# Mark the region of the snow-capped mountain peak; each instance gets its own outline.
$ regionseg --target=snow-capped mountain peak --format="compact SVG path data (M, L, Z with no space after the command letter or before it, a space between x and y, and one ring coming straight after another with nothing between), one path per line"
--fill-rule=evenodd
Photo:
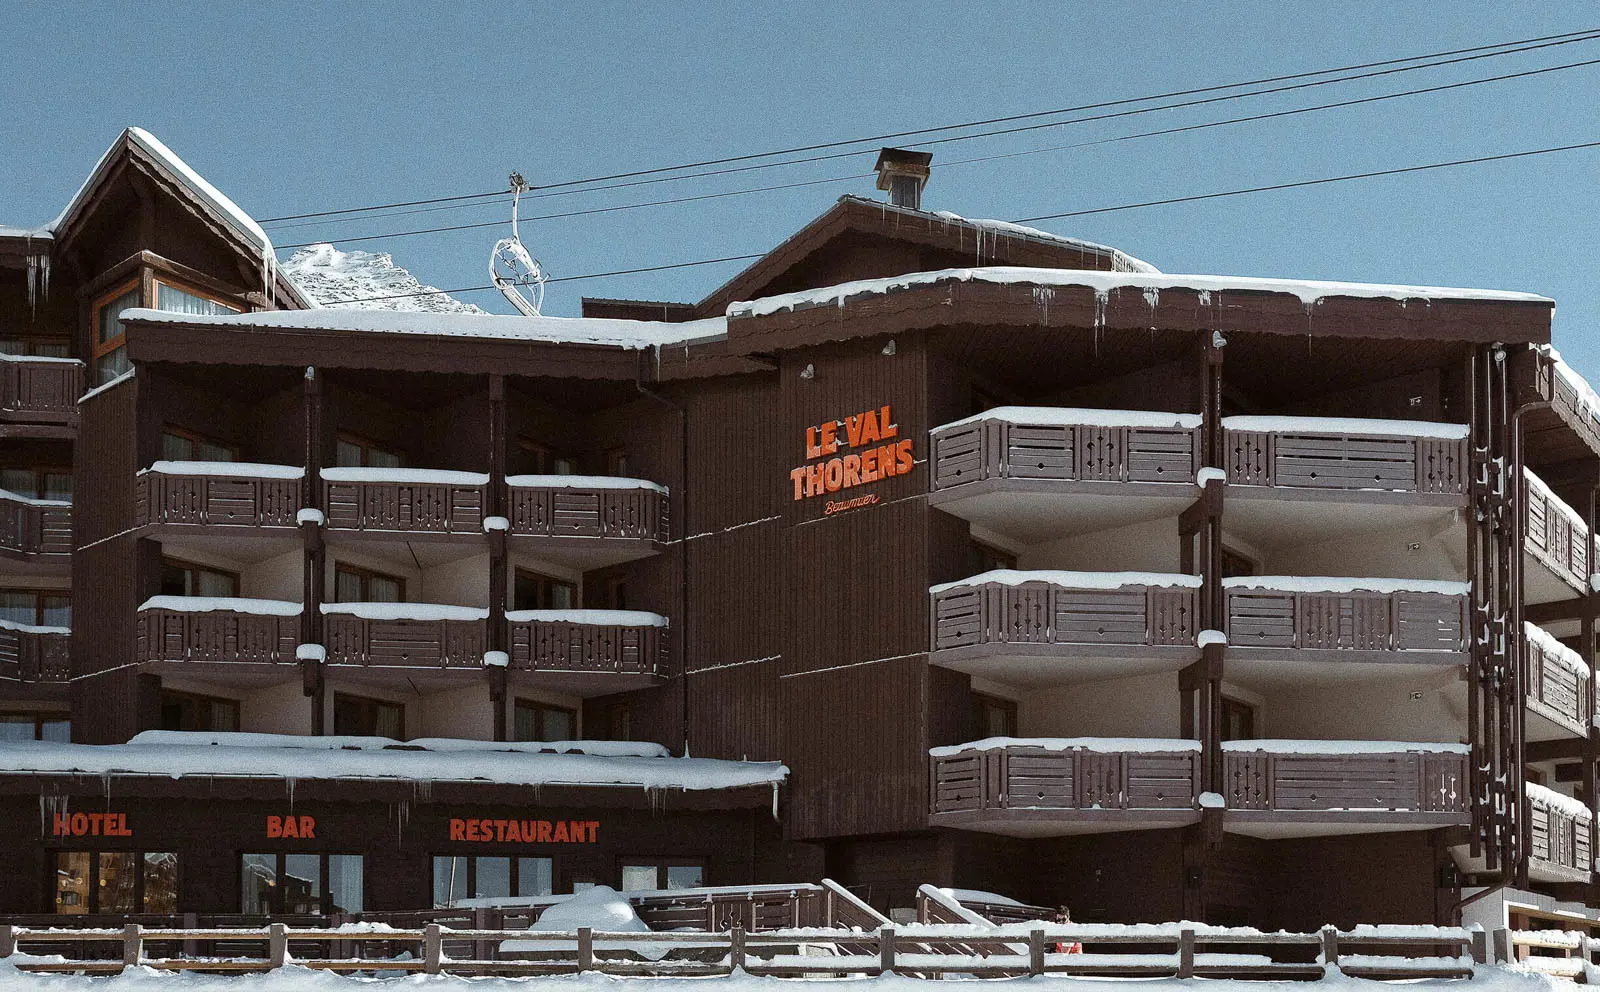
M334 308L447 313L486 313L482 309L422 283L406 269L395 264L390 253L374 253L358 250L342 251L327 242L299 249L280 265L280 270L310 300L321 306Z

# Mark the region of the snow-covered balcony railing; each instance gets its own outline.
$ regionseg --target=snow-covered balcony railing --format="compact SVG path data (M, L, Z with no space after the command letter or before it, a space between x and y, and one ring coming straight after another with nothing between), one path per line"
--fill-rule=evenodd
M998 649L1009 655L1065 655L1060 646L1102 646L1109 651L1148 655L1153 647L1192 654L1196 640L1198 577L1183 574L1126 572L1029 571L1002 569L931 587L932 649L945 659L983 655Z
M1594 694L1590 684L1590 670L1580 654L1562 643L1542 628L1530 623L1524 623L1524 645L1528 662L1528 683L1526 703L1529 710L1577 736L1586 736L1594 704Z
M1025 832L1030 821L1041 825L1054 820L1098 820L1155 827L1198 820L1200 801L1200 742L1188 740L1101 738L991 738L967 744L930 749L932 823L989 823L1004 833L1008 823Z
M667 619L659 615L641 611L609 610L535 610L508 612L510 668L516 671L637 675L663 678L667 673Z
M143 662L191 662L227 664L293 664L296 659L302 605L296 602L242 598L155 596L143 603L138 610L136 625L136 658Z
M423 469L338 467L321 469L327 525L330 529L445 534L482 534L489 475L469 472Z
M647 480L614 477L543 475L507 476L509 533L514 536L629 539L664 542L668 539L669 523L668 489Z
M1242 740L1223 743L1223 797L1231 818L1251 818L1257 813L1272 813L1275 818L1364 821L1393 819L1396 814L1406 814L1405 821L1448 824L1467 821L1470 799L1466 744L1331 740Z
M1403 579L1283 576L1245 576L1223 579L1229 650L1262 660L1301 660L1400 661L1444 664L1463 661L1467 647L1468 586L1461 582Z
M1416 421L1305 417L1239 416L1223 418L1225 471L1230 485L1307 490L1394 492L1440 495L1464 501L1469 470L1466 425Z
M135 488L135 518L137 525L294 527L302 501L303 468L296 466L233 462L157 461L137 474Z
M1525 785L1530 819L1531 838L1529 873L1533 879L1549 882L1588 881L1592 870L1591 831L1593 813L1582 801L1542 786L1530 783Z
M29 498L0 489L0 552L30 558L41 555L66 557L72 552L72 504L68 501Z
M35 626L0 620L0 678L25 682L65 682L71 675L70 652L70 628L58 626Z
M0 355L0 419L9 422L34 422L75 425L77 421L77 401L84 392L84 363L75 359L27 356Z
M1525 551L1536 561L1573 589L1581 593L1587 591L1589 534L1584 518L1574 509L1554 494L1534 472L1524 469L1525 497L1522 502L1525 528Z
M1199 415L1162 412L1040 407L999 407L934 429L931 433L932 449L931 489L941 490L991 479L1042 480L1049 482L1193 483L1199 464Z
M481 669L485 662L487 609L420 603L329 603L321 606L324 615L325 659L328 664L374 667Z

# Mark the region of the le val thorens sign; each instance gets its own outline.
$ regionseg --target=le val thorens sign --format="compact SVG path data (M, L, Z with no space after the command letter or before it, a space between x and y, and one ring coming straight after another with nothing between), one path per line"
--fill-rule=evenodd
M890 405L885 406L807 428L805 440L806 463L793 469L790 474L795 501L828 495L909 472L914 464L912 439L899 439L899 429L892 419ZM825 515L879 502L876 493L848 499L828 501L824 508Z

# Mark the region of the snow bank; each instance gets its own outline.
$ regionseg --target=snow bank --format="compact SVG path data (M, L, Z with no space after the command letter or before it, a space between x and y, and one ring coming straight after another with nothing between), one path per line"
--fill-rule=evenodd
M1083 750L1098 753L1176 753L1195 752L1201 749L1200 741L1177 739L1091 737L1065 738L1030 738L993 737L958 745L931 748L929 754L935 757L948 757L974 751L986 751L1013 748L1028 748L1052 751Z
M297 616L303 612L303 604L287 601L231 597L211 597L158 595L150 598L140 605L139 611L161 609L177 612L198 613L224 611L267 616Z
M1235 416L1221 418L1223 429L1248 432L1284 433L1362 434L1459 440L1468 437L1469 426L1464 424L1418 421L1350 418L1257 416Z
M406 483L463 486L483 486L489 483L489 474L446 470L388 467L330 467L319 470L323 481L339 482Z
M47 356L19 355L0 353L0 362L6 362L30 364L69 364L82 366L86 363L74 358Z
M959 902L970 902L1026 908L1028 905L1012 898L995 893L980 890L940 887L936 890L943 895Z
M1127 572L1087 572L1060 570L1030 570L996 569L964 579L930 587L929 592L935 594L952 589L979 586L992 583L1013 586L1036 582L1049 584L1071 589L1098 590L1112 590L1135 586L1174 587L1199 588L1202 583L1202 577L1177 573Z
M1095 426L1197 429L1201 424L1201 415L1132 410L1109 410L1082 408L1013 406L999 406L936 428L934 433L978 422L993 420L1028 426Z
M567 475L513 475L506 478L507 485L511 487L532 488L648 489L665 494L668 488L647 480L616 477Z
M138 471L138 475L153 473L163 474L260 478L267 479L301 479L304 475L303 467L286 465L239 462L157 460L149 468Z
M281 271L310 302L322 307L436 313L486 313L477 306L454 298L433 286L423 284L406 269L395 264L391 254L356 250L342 251L327 242L298 249L280 265Z
M1457 743L1337 740L1255 739L1223 742L1220 747L1224 751L1239 753L1260 752L1283 754L1331 755L1352 754L1447 753L1454 754L1469 754L1469 745Z
M347 614L370 620L394 621L399 620L434 621L482 621L488 618L488 609L437 604L417 603L325 603L320 607L323 614Z
M1313 576L1239 576L1221 579L1223 588L1299 593L1321 593L1344 594L1362 592L1389 594L1400 592L1431 593L1454 596L1465 596L1469 590L1468 583L1440 580L1400 579L1364 577Z
M1525 783L1526 794L1530 800L1540 802L1572 818L1587 820L1592 819L1593 812L1584 802L1544 786L1531 783Z
M651 612L623 610L525 610L506 612L506 619L511 622L554 622L604 626L633 626L668 627L668 622L665 617Z
M1590 668L1579 653L1561 642L1543 628L1528 622L1524 622L1524 633L1527 639L1538 646L1546 657L1555 660L1585 679L1590 677Z
M641 920L627 899L610 886L598 885L551 905L528 929L534 932L570 933L581 927L604 933L650 933L650 927ZM507 940L500 944L501 951L515 953L542 952L572 952L576 950L576 942L572 940ZM659 960L671 952L675 944L597 940L593 945L595 950L632 950L650 960Z

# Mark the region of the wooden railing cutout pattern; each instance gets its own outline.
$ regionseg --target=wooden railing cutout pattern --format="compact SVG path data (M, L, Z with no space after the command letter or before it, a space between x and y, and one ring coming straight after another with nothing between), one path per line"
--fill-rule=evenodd
M225 610L189 612L152 608L138 612L136 627L136 657L141 661L276 664L294 664L299 636L299 617L254 614Z
M1278 592L1271 589L1238 587L1225 589L1230 648L1321 649L1372 652L1464 652L1467 648L1466 596L1419 592L1365 593Z
M626 538L668 541L669 516L667 495L652 488L580 488L508 486L510 533L520 536Z
M933 647L935 651L989 644L1099 644L1155 646L1194 645L1197 632L1196 590L1186 587L1128 587L1112 590L1076 590L1038 581L1015 585L993 582L975 586L959 586L932 593Z
M937 490L992 478L1086 481L1192 483L1199 466L1198 430L1185 428L1035 425L997 420L984 420L933 431L932 486Z
M42 555L70 555L72 551L72 507L44 505L12 499L0 499L0 549L27 556Z
M1197 808L1199 752L1097 752L1082 748L1052 750L1023 745L932 756L932 814L1000 809L1017 810L1172 810Z
M461 534L482 534L486 486L419 482L325 481L323 485L328 527L338 529Z
M1224 799L1229 810L1450 812L1466 814L1469 803L1466 756L1452 753L1342 754L1303 754L1254 751L1228 751L1224 753Z
M1435 494L1465 494L1468 468L1465 440L1381 435L1309 432L1277 432L1224 430L1227 482L1235 485L1340 490L1373 490Z
M153 524L267 527L295 527L297 512L302 505L302 480L245 476L182 475L146 471L137 477L135 492L137 525Z

